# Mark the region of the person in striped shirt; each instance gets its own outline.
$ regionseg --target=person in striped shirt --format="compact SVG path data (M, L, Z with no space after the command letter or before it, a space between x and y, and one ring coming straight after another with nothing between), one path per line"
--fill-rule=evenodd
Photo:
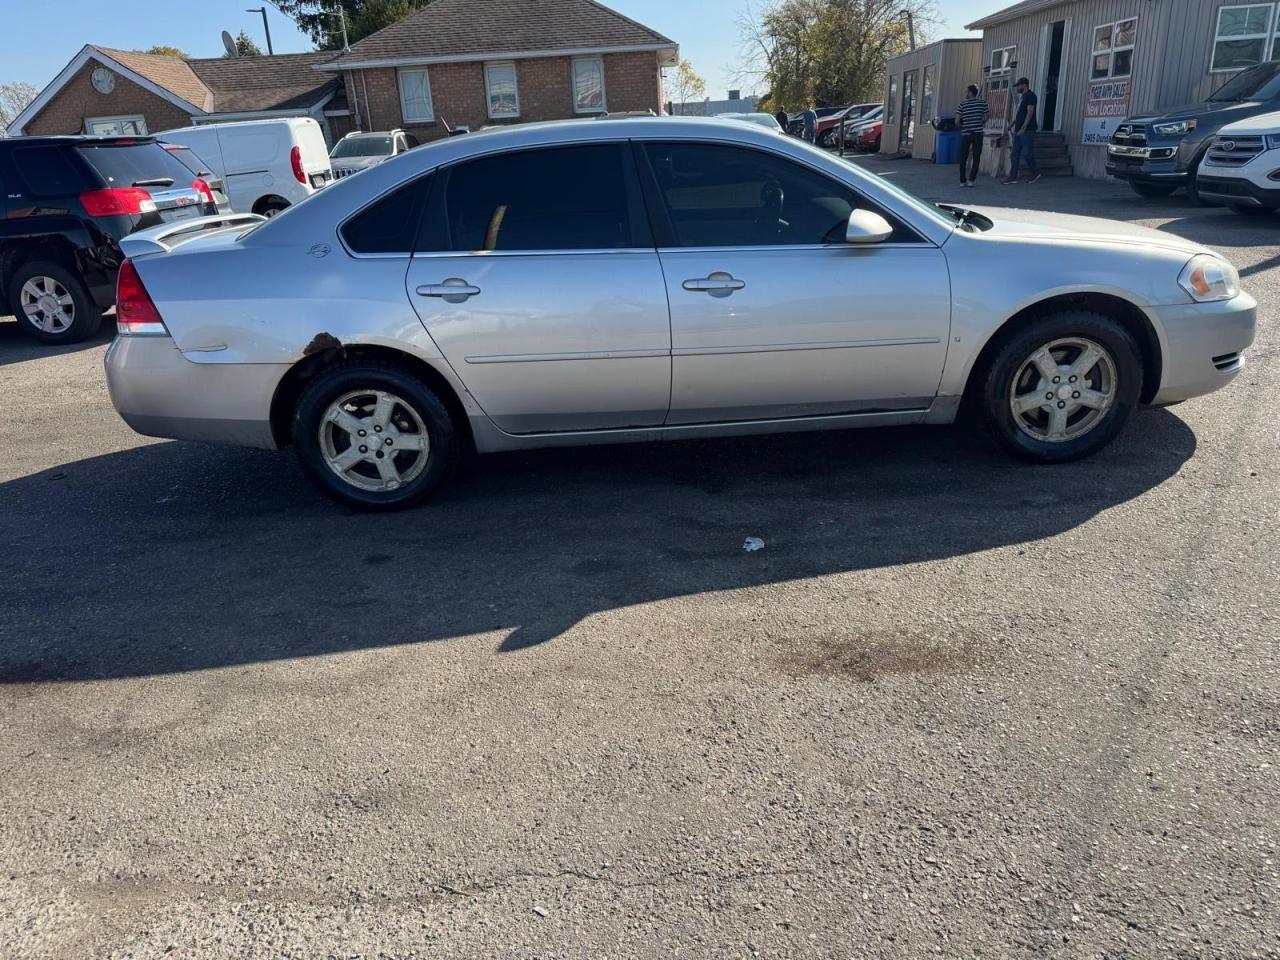
M983 147L983 132L988 114L988 107L986 101L978 96L979 88L971 83L967 88L967 97L957 106L957 120L961 135L960 156L960 177L962 186L973 187L978 173L981 154Z

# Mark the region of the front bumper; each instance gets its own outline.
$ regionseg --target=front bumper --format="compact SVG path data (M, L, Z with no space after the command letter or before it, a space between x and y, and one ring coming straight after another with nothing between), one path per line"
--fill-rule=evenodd
M1254 342L1256 323L1256 302L1249 294L1242 292L1234 298L1225 301L1163 305L1153 309L1162 331L1164 353L1160 388L1151 402L1156 405L1170 404L1212 392L1225 386L1238 376L1244 365L1243 352Z
M1224 203L1271 208L1280 208L1280 181L1270 189L1260 186L1247 179L1240 177L1226 177L1206 175L1203 166L1197 177L1197 190L1202 197L1214 199Z
M115 409L130 427L143 435L273 449L277 447L270 422L270 407L276 388L289 365L193 362L185 357L170 337L117 336L107 352L105 362L109 394Z
M1105 165L1105 172L1110 176L1123 180L1157 184L1184 185L1188 179L1187 169L1179 168L1177 157L1159 160L1134 157L1120 157L1109 153Z

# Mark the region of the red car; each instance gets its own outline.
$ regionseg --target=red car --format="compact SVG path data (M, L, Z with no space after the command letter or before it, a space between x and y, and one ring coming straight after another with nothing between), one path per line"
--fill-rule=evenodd
M846 147L851 147L859 151L878 152L880 148L883 123L882 118L866 122L846 131Z
M823 147L832 148L838 145L837 137L839 126L842 120L847 127L865 118L874 111L882 106L878 103L863 103L849 106L828 116L819 119L815 128L815 139L817 144Z

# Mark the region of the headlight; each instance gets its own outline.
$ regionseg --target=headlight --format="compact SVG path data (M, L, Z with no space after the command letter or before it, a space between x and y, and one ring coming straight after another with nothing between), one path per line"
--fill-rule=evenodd
M1197 121L1193 119L1163 124L1153 124L1153 130L1158 134L1164 136L1180 136L1196 129Z
M1200 254L1193 257L1183 268L1178 279L1179 284L1196 302L1208 302L1232 299L1240 292L1238 272L1230 263L1213 255Z
M1265 138L1266 145L1268 149L1280 149L1280 135L1267 135Z

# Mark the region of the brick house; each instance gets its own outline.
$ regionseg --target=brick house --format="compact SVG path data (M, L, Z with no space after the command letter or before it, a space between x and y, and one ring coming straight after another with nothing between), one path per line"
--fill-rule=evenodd
M197 123L285 116L312 116L332 136L331 124L350 124L340 75L318 72L314 67L336 56L331 52L236 58L183 59L122 51L90 44L85 46L8 128L9 135L148 134Z
M662 67L676 62L677 43L593 0L435 0L407 17L357 42L337 58L316 65L320 73L342 73L355 125L365 130L406 129L423 141L445 136L449 127L467 126L474 130L487 125L580 117L607 112L662 110Z

